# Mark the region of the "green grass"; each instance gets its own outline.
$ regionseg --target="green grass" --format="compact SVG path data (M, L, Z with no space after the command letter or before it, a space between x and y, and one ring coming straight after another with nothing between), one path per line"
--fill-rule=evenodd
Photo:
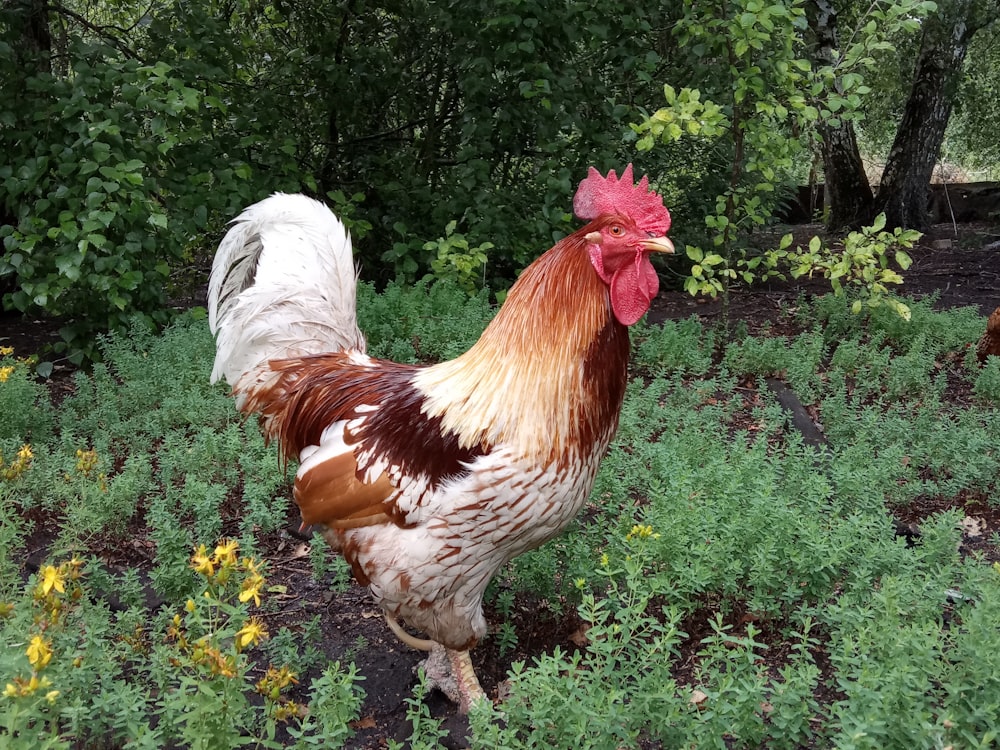
M474 747L517 747L923 748L996 746L1000 720L1000 572L988 558L960 553L960 524L968 504L1000 505L1000 373L996 360L979 370L968 352L985 321L967 309L941 313L915 302L909 325L881 310L854 317L843 299L829 297L797 307L801 332L793 336L743 336L720 351L720 335L693 319L635 330L635 366L617 437L602 467L587 512L559 539L510 563L490 591L497 612L516 613L516 597L542 598L556 614L575 607L588 626L586 647L571 650L568 644L514 665L503 707L474 713ZM294 747L348 745L363 686L351 664L333 664L293 694L311 713L292 712L292 692L258 696L255 664L303 670L350 656L325 654L317 620L275 630L268 641L239 648L236 633L259 609L225 584L191 568L192 551L231 537L267 578L264 542L291 519L288 476L251 421L238 417L224 387L207 385L214 348L203 317L191 314L157 337L142 328L101 342L105 363L75 378L74 391L56 406L15 355L0 362L14 368L0 385L0 535L0 688L0 745L18 747ZM452 357L471 345L493 312L485 300L440 284L409 289L393 285L381 296L362 285L359 304L372 353L412 362ZM805 446L761 378L779 374L818 415L830 444L826 452ZM921 522L921 538L911 547L894 534L891 511L931 500L940 510ZM406 710L413 725L412 747L436 747L440 724L425 712L419 686ZM338 590L345 586L345 566L315 546L309 557L317 579ZM148 550L148 563L109 567L98 560L133 540ZM517 627L496 623L501 652L517 645ZM45 590L45 579L75 570L83 576ZM208 639L200 652L183 644L180 631ZM205 654L231 655L232 677ZM49 661L29 648L35 638L52 653ZM262 587L264 612L278 606Z

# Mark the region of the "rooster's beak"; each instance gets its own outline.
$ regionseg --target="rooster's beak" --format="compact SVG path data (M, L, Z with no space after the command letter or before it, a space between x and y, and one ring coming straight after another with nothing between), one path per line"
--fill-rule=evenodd
M676 251L674 245L670 239L665 237L652 237L642 240L641 243L645 250L650 252L667 253L672 254Z

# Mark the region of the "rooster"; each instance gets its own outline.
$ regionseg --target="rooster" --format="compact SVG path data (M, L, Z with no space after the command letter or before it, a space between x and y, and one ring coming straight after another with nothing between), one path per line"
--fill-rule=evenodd
M670 214L645 178L635 184L630 164L619 178L613 169L605 177L592 167L574 197L575 215L589 223L548 250L524 271L477 342L457 359L427 366L400 364L368 357L356 319L356 275L350 239L341 222L325 206L302 195L277 194L248 208L235 220L216 252L209 286L209 321L218 346L212 380L226 379L242 412L259 414L265 434L299 462L292 493L305 525L317 524L328 543L345 557L358 581L369 588L393 631L408 644L431 652L424 665L428 679L467 712L473 701L484 698L468 652L488 631L481 604L488 582L507 561L546 542L565 528L590 494L599 464L617 428L627 381L628 327L642 318L659 288L650 253L672 253ZM429 636L422 640L402 630L399 620Z
M1000 357L1000 306L988 318L986 329L977 346L977 358L981 366L985 365L987 357L991 355Z

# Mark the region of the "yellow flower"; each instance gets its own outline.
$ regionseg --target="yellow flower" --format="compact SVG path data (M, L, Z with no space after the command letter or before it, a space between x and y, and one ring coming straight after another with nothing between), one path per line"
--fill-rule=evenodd
M98 455L94 449L90 449L86 451L79 449L76 452L77 462L75 467L77 472L81 473L88 477L98 463Z
M196 604L193 599L189 598L185 604L185 608L187 612L192 613L196 610ZM179 625L179 616L180 615L176 616L178 620Z
M6 382L14 371L15 368L12 366L5 366L0 368L0 382Z
M26 463L34 457L30 444L24 444L18 452L17 455L18 460L24 463Z
M239 548L239 544L237 540L228 539L221 542L214 550L214 556L216 563L221 565L234 564L236 561L236 553Z
M36 669L41 669L45 667L51 659L52 656L51 643L42 639L41 636L34 635L26 651L26 654L32 666Z
M42 579L40 586L43 595L48 595L53 588L58 592L65 593L65 581L63 571L51 565L43 567L42 574Z
M13 346L2 346L0 349L0 356L9 356L13 354L14 350Z
M268 633L263 623L259 618L251 617L250 619L236 635L236 646L238 651L242 651L246 647L250 645L255 645L268 637Z
M39 679L37 675L32 675L27 685L22 690L22 695L28 695L32 694L40 688L48 687L52 683L46 678Z
M47 693L45 697L48 703L53 704L60 693L60 691L56 690L52 690Z
M239 595L239 601L245 603L252 599L254 600L255 605L259 607L261 603L260 592L260 585L263 581L259 583L254 583L249 579L244 581L242 589Z
M7 683L4 690L4 697L14 697L19 694L19 690L15 685L11 683Z
M658 539L661 535L653 532L653 527L650 525L637 525L639 524L633 526L629 533L627 534L626 539L631 540L634 538L647 538Z
M214 574L214 564L212 559L207 553L205 545L200 545L195 552L191 559L191 567L197 572L207 577L212 577Z

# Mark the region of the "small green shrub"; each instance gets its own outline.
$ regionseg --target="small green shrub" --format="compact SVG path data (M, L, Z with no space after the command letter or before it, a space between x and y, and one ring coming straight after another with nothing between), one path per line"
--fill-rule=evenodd
M211 552L202 545L184 563L198 579L199 594L187 600L179 612L150 619L133 603L138 599L136 582L121 581L122 600L134 602L116 618L94 601L101 587L114 584L105 574L78 558L46 565L0 613L0 681L6 682L0 702L0 728L12 749L44 747L69 748L79 743L109 742L143 748L181 745L194 748L274 747L279 725L295 739L294 747L340 747L351 736L350 721L356 718L360 702L356 670L331 663L306 691L311 705L300 704L287 695L297 676L287 665L269 666L255 677L250 668L268 634L264 621L249 612L266 596L263 569L255 558L240 555L237 542L224 540ZM88 581L93 571L98 584Z
M24 442L39 442L49 439L51 435L53 418L46 387L36 379L33 372L34 359L16 359L13 347L0 346L0 414L4 415L0 423L0 439L10 439Z
M777 375L786 371L792 360L788 338L775 336L773 337L749 337L728 346L723 357L723 365L731 374L748 377L760 377Z
M661 324L637 326L633 333L636 364L643 367L651 374L658 377L667 376L678 372L700 375L706 374L712 363L715 345L715 335L711 329L705 329L695 317L680 321L665 321Z
M369 284L361 283L358 288L358 325L367 337L369 354L403 362L431 362L451 359L467 351L476 341L495 312L489 302L488 292L483 291L471 296L451 281L429 282L425 279L413 285L390 283L380 295Z
M1000 357L987 357L986 362L976 376L973 385L973 392L979 402L986 405L1000 406Z

